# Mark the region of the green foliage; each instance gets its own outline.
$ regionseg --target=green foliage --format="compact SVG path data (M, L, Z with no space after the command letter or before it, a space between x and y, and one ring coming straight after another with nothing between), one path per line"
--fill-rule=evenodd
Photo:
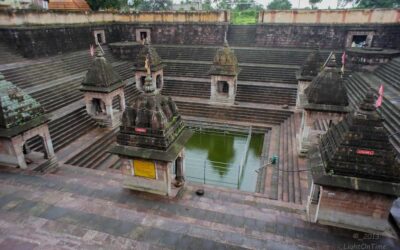
M234 11L231 13L232 21L233 24L255 24L257 21L258 11L254 9L249 9L251 10L238 11Z
M291 9L292 5L289 1L290 0L274 0L269 4L268 4L267 8L271 10L286 10Z
M213 8L211 4L211 0L205 0L204 2L203 0L203 4L202 6L203 10L209 11L214 9Z
M232 4L230 3L233 3L229 0L221 0L217 2L217 9L224 10L228 10L232 9Z
M172 8L172 0L135 0L132 5L134 8L140 11L154 11L171 10Z
M128 5L127 0L87 0L87 2L93 11L94 10L98 10L103 9L101 10L112 9L119 10Z
M355 8L393 8L400 7L400 0L338 0L338 7L343 7L347 5L347 4L351 4Z
M321 0L309 0L309 2L312 7L312 9L315 9L316 8L316 4L320 3L323 1Z

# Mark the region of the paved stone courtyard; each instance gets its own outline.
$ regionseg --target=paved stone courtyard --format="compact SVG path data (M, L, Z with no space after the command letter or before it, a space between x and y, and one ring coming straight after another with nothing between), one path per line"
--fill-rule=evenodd
M347 249L399 249L400 244L394 239L330 227L311 224L305 221L305 206L270 200L257 194L204 186L205 194L202 198L194 193L200 187L189 184L177 199L167 200L132 192L121 188L121 175L113 173L62 165L56 172L43 175L23 172L19 170L2 168L0 174L0 249Z

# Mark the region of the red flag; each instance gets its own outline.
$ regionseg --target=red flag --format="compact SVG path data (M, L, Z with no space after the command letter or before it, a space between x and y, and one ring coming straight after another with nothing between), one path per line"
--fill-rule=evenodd
M93 45L90 45L90 54L93 58L94 54L94 49Z
M377 100L375 105L377 108L381 106L382 105L383 97L384 89L383 85L381 85L378 91L379 95L378 99Z
M342 56L342 65L345 65L346 55L346 53L345 50Z

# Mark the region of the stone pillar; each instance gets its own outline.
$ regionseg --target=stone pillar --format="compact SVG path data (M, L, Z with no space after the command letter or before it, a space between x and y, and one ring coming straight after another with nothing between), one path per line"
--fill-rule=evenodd
M25 158L23 153L23 149L24 141L22 140L22 136L18 135L20 136L13 137L11 140L14 153L15 157L16 157L17 163L20 168L25 169L27 168L27 163L26 165Z
M304 102L303 99L305 99L305 89L310 85L311 81L305 80L298 80L298 87L296 101L296 109L301 109L302 103Z
M125 111L126 108L125 97L123 89L122 88L122 92L121 90L119 95L120 99L120 106L121 108L120 107L121 111L120 109L121 112Z
M52 142L49 131L48 126L47 124L44 128L44 131L42 135L43 144L45 151L45 158L48 159L52 158L55 155L53 147Z
M105 101L104 99L104 102L106 106L106 112L107 116L109 116L112 122L113 118L113 113L112 100L109 99L112 99L108 97L108 99L107 97Z

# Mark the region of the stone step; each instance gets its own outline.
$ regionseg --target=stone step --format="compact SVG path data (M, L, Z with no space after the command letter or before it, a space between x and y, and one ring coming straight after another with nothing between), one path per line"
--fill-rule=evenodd
M309 249L335 249L347 244L359 244L359 240L354 238L355 231L339 229L306 222L304 207L270 200L261 195L200 185L188 185L179 198L170 200L128 191L121 188L121 179L117 173L66 166L61 166L57 172L44 175L23 175L17 172L1 170L0 175L0 229L5 233L4 238L15 240L0 243L10 246L24 244L25 248L33 248L38 246L36 242L47 242L40 247L60 249L60 244L75 249L99 248L114 249L160 249L294 249L299 247ZM393 239L382 237L381 242L389 248L397 247L399 243ZM201 197L196 196L195 191L201 187L206 193Z
M220 119L224 119L228 121L239 121L260 123L269 124L279 124L292 114L290 111L286 111L266 109L249 108L245 107L235 106L224 106L205 104L176 101L178 107L182 115L190 116L194 116L208 118Z
M237 90L237 95L235 100L241 102L245 102L262 103L280 105L288 105L293 106L296 104L296 100L297 90L288 88L279 88L266 86L262 86L244 85L239 84Z
M72 165L80 166L81 167L97 169L98 165L102 162L98 159L105 159L104 155L108 155L107 150L112 143L116 141L116 134L117 130L113 130L108 132L104 136L93 142L93 144L88 147L84 149L78 154L74 156L69 160L65 163Z

